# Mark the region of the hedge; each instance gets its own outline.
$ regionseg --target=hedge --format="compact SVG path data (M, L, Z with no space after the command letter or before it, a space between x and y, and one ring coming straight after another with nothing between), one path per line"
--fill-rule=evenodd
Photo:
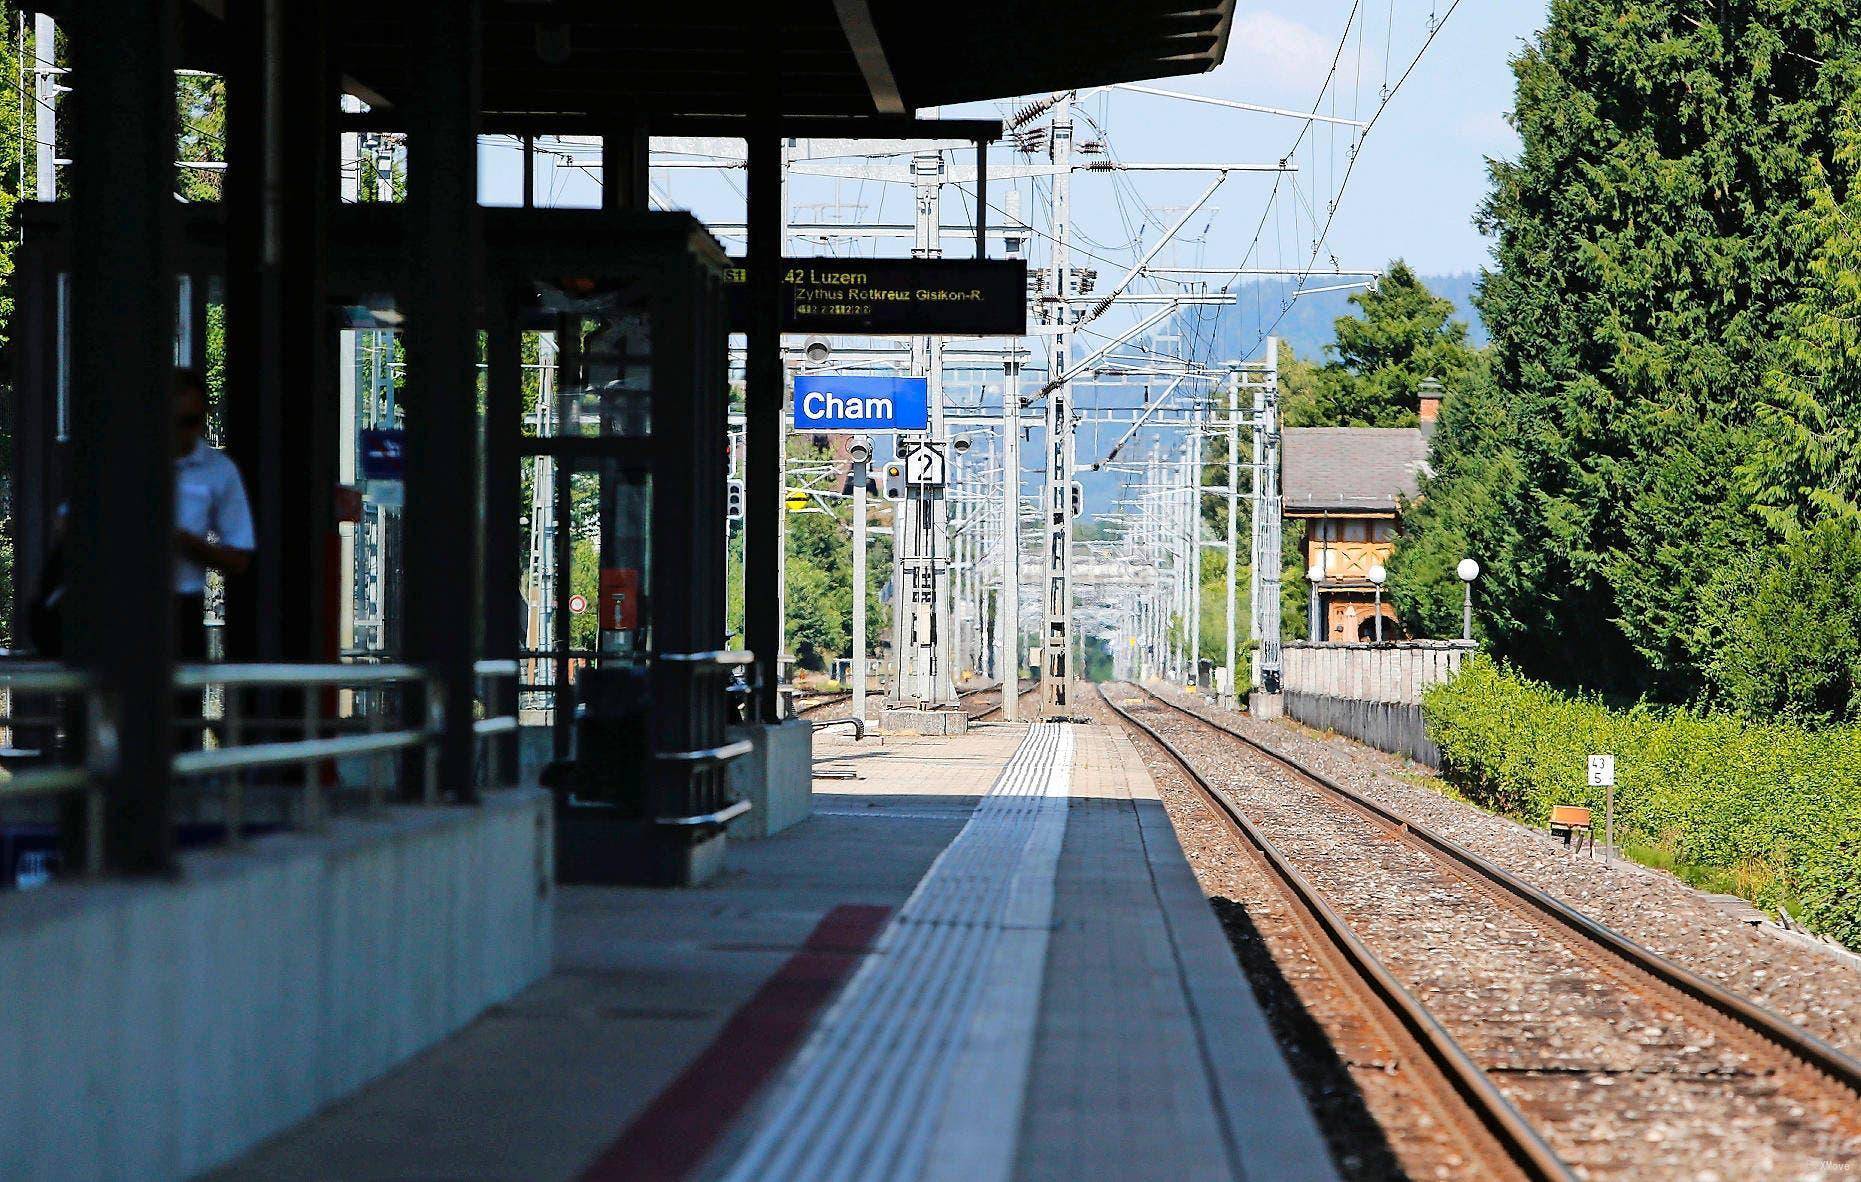
M1676 861L1724 871L1754 903L1771 910L1793 901L1810 927L1861 949L1861 727L1814 730L1787 724L1757 724L1720 714L1643 706L1613 711L1594 698L1573 695L1522 679L1485 656L1474 656L1454 680L1428 689L1422 706L1428 733L1442 753L1442 774L1473 802L1536 826L1544 824L1553 804L1589 805L1601 829L1605 789L1587 786L1586 755L1611 752L1616 758L1615 820L1617 844L1636 842L1670 852Z

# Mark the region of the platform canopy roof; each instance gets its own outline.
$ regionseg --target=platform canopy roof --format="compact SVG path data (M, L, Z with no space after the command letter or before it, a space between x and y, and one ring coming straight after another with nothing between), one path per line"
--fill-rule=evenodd
M1224 56L1237 0L1077 0L1064 6L1020 0L694 0L682 4L631 0L483 0L483 111L493 122L531 117L597 121L671 115L901 116L926 107L1208 71ZM404 98L413 51L444 6L421 0L322 0L329 8L333 60L347 89L377 108L392 109ZM227 10L259 0L183 0L182 58L191 67L224 71ZM56 17L79 0L26 0Z

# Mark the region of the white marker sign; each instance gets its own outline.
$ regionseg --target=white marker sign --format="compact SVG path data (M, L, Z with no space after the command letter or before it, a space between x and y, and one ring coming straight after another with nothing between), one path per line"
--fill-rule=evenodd
M927 443L914 448L905 458L907 481L912 484L931 486L942 486L946 480L946 460L939 444Z
M1615 782L1615 763L1613 755L1601 754L1588 755L1588 785L1594 787L1613 786Z

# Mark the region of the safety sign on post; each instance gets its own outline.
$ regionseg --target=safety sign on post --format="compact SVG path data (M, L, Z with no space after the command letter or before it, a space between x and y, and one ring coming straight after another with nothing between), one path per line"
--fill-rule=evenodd
M1605 857L1613 859L1613 812L1615 777L1615 760L1612 754L1590 754L1587 761L1588 783L1590 787L1607 787L1605 815Z

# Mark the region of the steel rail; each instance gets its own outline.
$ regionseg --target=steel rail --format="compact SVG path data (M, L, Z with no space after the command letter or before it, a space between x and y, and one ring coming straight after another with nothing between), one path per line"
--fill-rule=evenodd
M1146 687L1137 687L1150 698L1246 745L1334 795L1417 844L1465 868L1572 931L1587 942L1609 951L1632 968L1648 975L1697 1004L1728 1018L1786 1051L1861 1096L1861 1061L1819 1038L1758 1003L1719 986L1581 912L1459 844L1346 787L1264 743L1158 695Z
M849 700L853 696L849 693L842 693L824 697L816 701L809 702L797 708L795 717L803 717L814 712Z
M849 692L827 696L798 707L795 713L795 717L803 717L809 714L849 700L853 695ZM990 683L958 691L958 700L980 693L998 689L1000 683Z
M1001 712L1003 708L1003 702L998 702L973 716L971 721L982 721L997 713ZM1019 692L1018 701L1038 692L1039 686L1038 681Z
M1293 900L1305 910L1367 987L1415 1042L1515 1165L1528 1177L1543 1182L1575 1182L1576 1176L1430 1011L1408 991L1353 929L1247 817L1211 785L1177 746L1113 699L1100 684L1099 695L1109 708L1156 743L1198 788L1201 796L1245 836L1286 888Z

